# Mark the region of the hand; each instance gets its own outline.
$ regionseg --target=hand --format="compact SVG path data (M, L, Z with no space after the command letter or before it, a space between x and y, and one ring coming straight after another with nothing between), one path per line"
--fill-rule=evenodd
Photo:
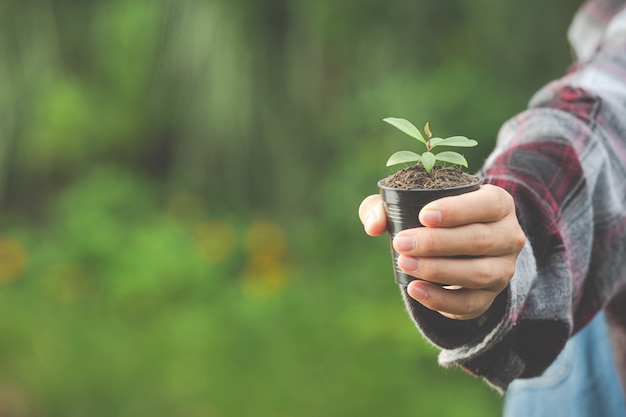
M399 253L398 264L404 272L421 280L411 281L407 289L408 295L428 308L437 311L448 318L464 320L475 318L486 312L498 294L505 289L514 274L517 258L525 243L526 239L516 217L513 198L502 188L484 184L479 190L462 195L442 198L426 205L419 214L420 221L425 227L405 230L397 234L393 242L394 249ZM364 200L359 209L359 215L367 234L375 237L386 232L386 218L382 201L379 195L371 195ZM447 283L444 287L433 283Z

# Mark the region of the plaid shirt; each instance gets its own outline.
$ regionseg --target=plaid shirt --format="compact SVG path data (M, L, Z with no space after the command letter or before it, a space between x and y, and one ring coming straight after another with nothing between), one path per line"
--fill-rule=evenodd
M478 319L467 321L449 320L412 300L403 292L409 312L424 336L441 349L439 361L443 366L458 365L483 378L499 390L505 390L514 379L538 376L552 363L570 337L589 322L598 311L605 309L617 365L626 387L626 15L625 0L588 0L575 17L568 34L578 61L563 78L547 85L534 96L527 110L506 123L499 133L497 146L483 169L485 182L505 188L515 199L518 216L528 242L519 257L516 272L507 290L500 294L488 312Z

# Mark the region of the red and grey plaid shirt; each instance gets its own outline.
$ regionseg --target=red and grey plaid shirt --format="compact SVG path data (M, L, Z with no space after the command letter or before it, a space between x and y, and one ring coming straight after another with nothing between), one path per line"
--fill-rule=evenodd
M441 350L439 361L443 366L458 364L473 374L481 376L498 389L505 390L514 379L540 375L553 361L573 334L583 327L601 310L605 309L617 364L624 387L626 385L626 0L590 0L583 5L575 17L568 34L578 61L564 77L547 85L534 96L527 110L506 123L499 133L497 146L483 169L485 182L503 187L514 196L519 219L529 241L519 257L515 275L506 291L501 294L483 317L468 322L449 320L404 296L411 315L424 335Z

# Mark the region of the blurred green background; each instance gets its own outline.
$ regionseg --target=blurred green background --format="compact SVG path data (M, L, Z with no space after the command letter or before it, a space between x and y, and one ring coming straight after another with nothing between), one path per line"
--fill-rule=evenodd
M392 172L383 166L389 154L406 146L406 139L381 121L386 116L406 117L420 125L427 121L437 135L463 134L481 141L479 147L466 153L473 171L479 169L502 122L524 108L535 89L564 73L571 58L564 33L578 2L533 0L525 2L466 1L280 0L139 1L0 0L0 417L11 416L235 416L499 416L502 400L490 387L458 370L438 368L435 349L423 341L406 314L392 277L387 238L368 238L363 232L355 211L363 197L376 192L376 181Z

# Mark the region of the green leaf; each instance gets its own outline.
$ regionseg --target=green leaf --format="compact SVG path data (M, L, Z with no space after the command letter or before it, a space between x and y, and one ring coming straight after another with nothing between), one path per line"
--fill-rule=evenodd
M435 157L437 161L447 162L453 164L468 167L468 163L464 156L456 152L448 151L438 153Z
M443 146L466 147L472 147L477 145L478 143L477 141L463 136L454 136L443 139L439 140L433 145L433 139L441 139L439 138L435 138L431 139L431 148L435 146Z
M382 120L388 123L397 128L406 134L416 139L425 144L426 144L426 141L419 130L410 122L406 119L389 117Z
M444 140L444 139L437 137L435 137L430 139L430 144L431 148L435 146L440 143L440 142Z
M386 166L390 166L399 164L404 163L415 163L421 160L421 156L413 152L407 151L398 151L391 156L388 160Z
M430 152L426 152L421 155L421 162L424 167L428 173L430 173L436 161L436 159L435 155Z

